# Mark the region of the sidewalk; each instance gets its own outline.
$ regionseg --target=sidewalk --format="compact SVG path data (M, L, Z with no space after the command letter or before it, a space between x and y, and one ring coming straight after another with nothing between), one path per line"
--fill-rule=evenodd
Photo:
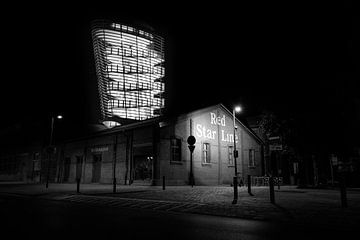
M166 201L184 203L194 203L199 205L190 212L195 213L251 219L287 222L298 224L315 224L321 226L329 227L354 228L360 226L360 192L357 190L347 190L348 208L341 208L340 195L339 190L311 189L299 189L295 186L283 186L279 189L275 186L275 204L270 204L269 191L268 187L252 187L252 192L254 196L250 196L247 192L247 188L243 187L239 187L239 199L236 205L231 204L233 197L233 188L228 186L193 186L167 186L163 191L161 186L130 186L118 185L116 194L112 192L112 185L98 184L81 184L80 189L80 194L76 194L76 184L58 184L50 183L47 190L44 185L0 184L0 193L10 193L36 197L45 197L48 199L55 199L60 196L71 195L83 196L104 199L143 199L159 201Z

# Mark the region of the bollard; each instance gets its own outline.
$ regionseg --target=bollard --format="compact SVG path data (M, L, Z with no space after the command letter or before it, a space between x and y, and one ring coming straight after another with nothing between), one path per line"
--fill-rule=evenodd
M280 190L280 177L277 178L278 190Z
M234 178L233 176L233 180L234 194L234 198L232 204L236 204L238 199L238 183L236 175Z
M191 187L195 186L194 185L194 177L192 172L190 175L190 179Z
M270 199L271 203L275 204L273 203L275 203L274 190L274 181L273 177L270 177L269 180L270 196Z
M340 179L340 190L341 200L341 204L342 208L347 208L347 200L346 191L345 176L341 176Z
M80 180L78 177L76 181L77 181L77 193L81 192L79 191L80 189Z
M163 181L162 188L164 191L165 189L165 176L163 176L163 180L162 183Z
M251 175L248 175L247 183L248 185L248 194L251 195L252 195L251 190Z
M116 179L114 176L113 181L113 193L116 193Z

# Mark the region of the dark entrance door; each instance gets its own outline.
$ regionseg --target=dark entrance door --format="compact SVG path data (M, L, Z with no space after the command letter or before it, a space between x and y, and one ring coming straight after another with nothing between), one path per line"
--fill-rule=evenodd
M64 163L64 169L63 182L68 182L69 179L70 167L71 160L70 157L66 157Z
M97 155L93 155L93 164L92 177L92 181L93 183L98 182L100 182L101 172L101 162L102 158L101 154L95 154Z
M140 156L134 156L134 180L140 180L146 182L150 182L152 178L152 170L153 158L152 156L148 156L142 155Z
M152 181L153 173L153 147L151 143L143 143L145 144L140 144L133 147L133 156L131 166L131 183L133 184L146 185L151 185Z

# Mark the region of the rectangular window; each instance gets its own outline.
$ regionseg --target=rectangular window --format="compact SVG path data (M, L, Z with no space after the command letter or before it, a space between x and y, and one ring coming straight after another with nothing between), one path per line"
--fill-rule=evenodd
M39 160L40 158L40 153L39 152L35 152L33 155L33 160Z
M41 169L40 153L39 152L35 152L33 155L33 171L40 171Z
M101 165L102 159L102 155L100 154L94 154L93 157L93 161L92 178L92 182L100 182L101 176L101 171L102 163Z
M203 145L202 153L203 151L203 163L210 163L210 144L208 143L203 143L202 147Z
M255 149L249 149L249 167L255 167Z
M171 161L178 162L182 161L181 160L181 140L176 138L172 138L170 143L171 153Z
M233 146L228 146L228 163L229 165L233 165L234 163L234 156L233 152L234 154L233 148L234 150Z

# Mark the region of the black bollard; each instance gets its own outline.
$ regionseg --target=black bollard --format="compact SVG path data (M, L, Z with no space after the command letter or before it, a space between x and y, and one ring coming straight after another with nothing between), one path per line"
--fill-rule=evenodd
M233 181L234 193L234 198L232 204L236 204L238 199L238 184L237 177L233 177Z
M163 181L162 188L164 191L165 189L165 176L163 176L163 180L162 183Z
M116 179L114 176L113 181L113 193L116 193Z
M280 190L280 177L277 178L278 190Z
M339 181L340 188L341 200L341 204L342 208L347 208L347 198L346 191L345 176L343 175L341 176L340 177L340 183Z
M80 191L80 178L78 178L76 179L77 183L77 193L81 192Z
M274 181L273 177L270 177L269 180L270 198L271 203L275 204L273 203L275 203L274 190Z
M251 175L248 175L247 183L248 185L248 194L252 196L251 189Z

